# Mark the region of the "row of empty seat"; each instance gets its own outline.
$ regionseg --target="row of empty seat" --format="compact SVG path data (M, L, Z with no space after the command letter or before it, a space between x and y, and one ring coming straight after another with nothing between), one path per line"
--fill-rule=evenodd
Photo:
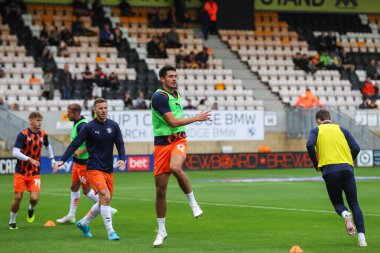
M4 63L3 71L5 76L2 78L0 78L0 93L3 94L15 92L26 94L31 94L35 95L38 91L36 91L28 86L28 81L32 74L36 77L42 79L43 72L40 67L35 67L35 63L33 58L27 55L25 47L18 45L18 39L16 35L11 35L10 30L8 25L0 24L1 38L9 38L3 42L0 48L0 62Z
M96 36L75 36L74 39L76 46L72 46L68 47L68 57L60 57L55 54L54 58L58 68L63 69L65 63L68 63L71 71L77 79L82 79L81 73L84 72L86 66L89 66L90 70L94 71L97 66L101 67L107 74L113 72L117 75L119 79L126 80L136 80L136 71L131 68L127 68L127 62L125 58L118 58L118 51L116 47L99 47L99 38ZM31 28L36 27L41 30L41 27L34 21L42 19L35 14L36 10L33 6L29 10L30 13L23 16L24 21L31 18L31 22L26 22ZM58 20L67 20L74 21L77 17L73 16L73 13L66 10L65 15L51 15L47 14L52 21ZM99 28L91 26L91 21L90 17L81 17L81 21L83 21L86 28L96 31ZM42 6L38 5L38 12L42 12L49 13L49 10L55 9L55 5L44 5ZM57 48L53 46L49 46L50 50L54 53L57 53ZM49 19L46 16L45 19Z
M231 30L227 31L219 31L221 39L225 41L233 51L237 52L243 62L247 62L254 73L257 73L262 82L267 83L272 91L278 94L283 102L289 104L293 104L300 94L305 92L306 87L311 88L317 96L321 96L323 101L327 105L337 106L341 109L355 108L361 102L361 96L360 92L351 90L351 83L347 80L341 80L339 71L333 70L326 70L318 71L312 75L306 73L302 70L296 70L292 58L298 53L305 54L310 57L316 56L317 52L308 49L308 43L298 39L298 35L294 36L289 40L289 44L302 45L301 48L297 47L285 46L282 39L276 38L276 40L270 32L266 36L271 43L270 46L264 45L258 45L257 40L261 44L264 39L262 33L258 36L256 32L248 31L247 32ZM271 24L275 27L282 26L282 33L286 33L285 26L276 13L256 13L255 18L256 22L266 22L265 26L269 29ZM289 32L290 35L295 32Z
M203 97L207 97L209 102L215 100L222 108L237 109L238 107L254 109L263 109L263 104L261 100L255 100L252 90L245 90L242 85L242 81L234 79L232 70L223 68L223 62L219 59L214 59L212 52L210 53L208 64L211 69L177 69L179 88L182 95L187 98L192 98L197 101ZM147 23L141 23L138 25L130 25L137 19L114 17L116 16L110 16L111 21L115 23L121 21L123 34L128 41L132 48L135 48L141 58L145 59L149 69L154 70L157 75L160 68L165 65L175 65L175 57L179 52L180 49L167 49L168 59L152 58L147 58L146 45L153 36L157 36L161 37L164 33L169 32L169 29L157 28L148 28ZM204 46L204 40L195 38L193 29L177 29L182 45L181 49L186 55L192 51L198 52L202 50ZM231 101L224 103L224 98L227 98L230 94L236 102L234 95L242 97L244 94L248 98L236 103ZM217 90L215 85L219 83L224 85L224 90ZM145 16L138 13L136 15L144 18ZM217 101L216 98L221 99Z

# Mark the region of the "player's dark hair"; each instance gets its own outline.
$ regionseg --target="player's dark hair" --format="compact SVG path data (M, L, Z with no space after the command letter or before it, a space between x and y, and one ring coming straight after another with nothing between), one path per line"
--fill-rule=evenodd
M318 120L318 119L322 121L327 120L331 120L331 115L329 111L327 110L319 110L316 114L316 120Z
M166 77L167 72L170 71L176 71L176 68L172 66L168 65L167 65L163 67L159 70L159 77L162 78Z
M29 114L29 120L38 118L43 119L43 116L38 112L33 112Z
M94 107L99 103L107 103L107 100L103 98L96 98L94 102Z
M72 110L73 113L79 113L80 115L81 111L81 107L80 105L76 103L73 103L68 105L68 109Z

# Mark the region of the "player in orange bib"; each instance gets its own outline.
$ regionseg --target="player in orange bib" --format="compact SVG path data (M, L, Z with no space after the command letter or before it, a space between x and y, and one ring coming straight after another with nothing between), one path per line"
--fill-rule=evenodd
M45 146L48 155L51 160L53 166L55 162L53 152L48 140L48 135L41 128L43 116L38 112L32 112L29 116L29 127L18 134L13 150L14 157L18 159L15 170L14 179L14 198L11 206L9 226L9 229L19 229L16 225L16 217L18 212L25 188L30 194L30 201L28 209L27 222L33 223L35 219L34 209L38 202L41 182L40 175L40 168L41 152L42 146ZM58 170L53 170L54 174Z

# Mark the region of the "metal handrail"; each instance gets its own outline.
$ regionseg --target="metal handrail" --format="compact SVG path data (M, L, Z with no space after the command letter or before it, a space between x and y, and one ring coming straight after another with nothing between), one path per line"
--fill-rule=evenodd
M340 111L335 108L330 107L326 109L330 111L333 122L340 125L350 131L362 149L380 149L380 138L376 133L372 131L366 126L361 125L349 116ZM319 108L314 108L306 109L299 107L290 107L286 109L286 134L287 138L307 138L309 133L312 128L317 126L315 118L315 115Z
M0 138L6 142L6 149L11 150L19 132L29 127L29 123L21 118L11 113L6 110L0 110ZM49 142L53 150L55 155L62 155L65 150L65 145L60 141L52 136L49 136Z

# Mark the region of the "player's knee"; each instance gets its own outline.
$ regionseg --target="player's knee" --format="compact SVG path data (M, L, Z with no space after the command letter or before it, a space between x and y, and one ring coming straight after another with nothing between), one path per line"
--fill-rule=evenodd
M80 185L81 185L79 181L78 182L74 181L73 180L71 187L71 191L75 192L79 191Z
M79 190L79 186L73 185L71 187L71 191L73 192L77 192Z
M38 197L32 197L30 198L30 202L32 205L36 205L38 202Z
M103 199L99 199L100 203L100 205L107 206L111 205L110 204L110 200L112 199L108 198L101 198Z
M178 165L171 165L170 169L174 176L180 175L182 172L182 167Z
M350 209L353 210L358 209L359 208L359 204L356 202L352 202L354 203L348 203Z
M163 186L157 186L156 189L156 196L159 198L163 198L167 195L166 194L167 187Z
M106 194L102 196L101 199L101 204L104 205L109 205L111 200L111 196L108 194Z
M14 201L12 201L16 204L19 204L21 202L22 198L22 194L21 196L19 195L18 195L14 197Z
M82 191L84 195L86 195L90 192L91 188L89 187L84 187L86 188L82 188Z

